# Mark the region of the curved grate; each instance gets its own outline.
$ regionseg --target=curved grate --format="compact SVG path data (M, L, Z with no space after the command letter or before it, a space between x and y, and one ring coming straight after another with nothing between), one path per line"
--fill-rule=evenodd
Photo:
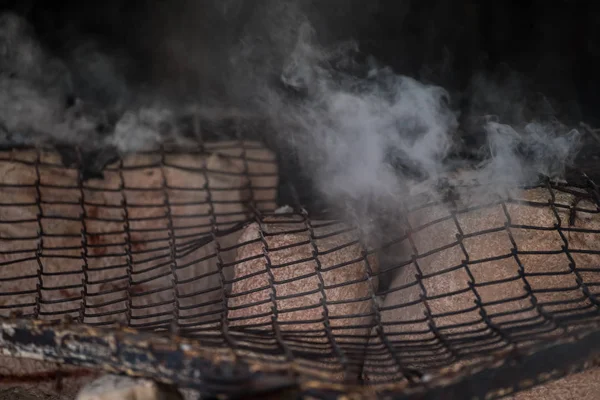
M54 149L20 149L0 152L0 314L3 330L0 346L4 354L142 375L211 393L238 394L298 386L307 395L326 397L345 392L368 397L376 392L397 397L450 395L453 389L481 394L496 393L511 382L557 376L555 368L566 370L596 357L599 312L600 230L598 186L585 176L575 184L549 182L509 193L452 179L440 192L418 195L398 205L404 232L377 245L365 243L356 228L340 221L313 216L298 207L276 211L282 169L273 152L256 141L231 140L208 143L186 151L163 148L110 160L100 176L85 176L86 155L78 151L69 163ZM528 368L511 366L516 360Z

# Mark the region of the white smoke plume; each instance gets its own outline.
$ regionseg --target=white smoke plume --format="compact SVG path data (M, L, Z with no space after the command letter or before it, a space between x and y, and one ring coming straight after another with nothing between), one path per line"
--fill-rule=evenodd
M436 192L439 178L444 178L455 163L449 162L448 157L460 144L456 141L459 114L451 108L451 95L440 87L421 83L409 77L396 75L389 69L368 61L357 67L356 47L347 42L336 46L321 46L318 41L318 29L311 25L297 2L278 2L278 6L267 5L269 11L268 32L265 37L270 49L256 48L261 39L252 31L246 39L246 57L239 64L247 63L257 54L264 57L275 52L277 57L270 58L279 62L280 82L300 93L300 99L292 99L276 86L264 84L266 72L272 65L254 70L245 82L254 80L256 101L262 112L269 116L284 143L297 152L303 166L316 182L316 186L334 207L345 210L370 232L385 231L384 226L398 226L400 207L413 191ZM579 149L579 133L568 129L551 118L551 110L544 113L526 112L523 100L519 98L519 83L514 80L505 88L488 88L483 78L474 79L475 94L473 98L474 114L485 111L497 113L496 117L489 116L481 125L482 143L478 151L484 158L469 175L471 179L486 188L479 195L505 195L520 186L533 184L541 174L559 179Z
M50 54L39 42L32 27L23 18L11 13L0 14L0 122L1 126L0 141L18 144L39 144L49 142L57 142L85 147L95 147L112 144L122 151L135 151L145 149L161 141L164 136L178 136L173 132L174 118L173 112L160 106L155 99L142 93L132 98L131 89L118 64L117 60L97 49L93 42L85 41L72 46L68 55L64 61ZM75 95L75 91L84 96L85 101ZM111 120L111 114L117 115L116 120Z
M351 41L320 43L324 31L330 33L335 27L313 24L307 8L311 2L299 0L266 0L257 3L245 24L240 38L221 52L229 67L222 83L230 102L269 119L283 149L291 149L298 155L303 169L315 182L317 188L333 207L346 211L369 231L376 231L384 225L397 225L395 219L402 201L415 189L434 191L438 181L454 164L447 159L460 144L456 139L460 115L452 106L452 94L440 87L422 83L410 77L400 75L368 58L362 60L359 47ZM181 110L149 89L145 91L128 81L121 58L111 56L89 43L77 44L63 62L49 54L36 41L34 32L18 17L6 13L0 19L0 120L11 139L50 138L77 144L110 144L122 151L134 151L146 148L165 139L182 138L176 122ZM482 185L510 188L531 183L540 173L559 178L578 150L579 135L549 118L553 109L538 115L514 106L522 104L518 90L511 86L489 88L484 78L475 78L472 115L496 114L480 124L483 138L478 149L485 159L478 164L473 176ZM193 37L179 38L174 34L165 36L170 41L186 43L185 52L170 60L177 67L179 56L201 61L204 69L208 64L201 53L189 54ZM243 0L228 0L217 7L226 19L235 20L243 8ZM76 91L90 98L76 101L71 98ZM207 105L211 99L204 98L199 102ZM220 75L211 70L210 79Z

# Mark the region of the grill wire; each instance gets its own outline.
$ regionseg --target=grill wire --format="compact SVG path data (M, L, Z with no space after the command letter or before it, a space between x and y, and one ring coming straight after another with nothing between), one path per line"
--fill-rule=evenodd
M598 298L600 249L588 244L600 243L600 224L594 229L600 196L597 184L585 176L570 185L546 180L533 189L543 194L542 200L510 198L467 208L448 201L450 212L441 216L439 200L425 198L410 203L418 206L405 210L407 233L376 249L361 243L354 228L332 220L318 220L294 203L294 211L273 214L284 177L280 162L258 142L238 141L208 143L191 150L162 148L132 156L123 156L104 169L104 179L86 179L82 171L87 159L79 151L70 167L51 149L23 149L0 152L0 167L4 176L0 188L0 319L3 333L0 342L4 354L145 376L212 394L238 395L294 388L304 395L331 399L343 393L368 397L376 393L397 398L463 398L468 394L495 397L594 363L598 350ZM491 256L475 257L466 242L503 234L510 244ZM553 248L522 249L518 230L553 236ZM396 246L410 249L406 261L379 266L373 258L381 249ZM486 263L514 262L514 274L486 282L479 278ZM498 212L495 225L465 231L464 214ZM420 250L418 236L433 237L454 225L453 240ZM550 224L516 216L515 207L546 211L555 218ZM534 257L560 257L561 270L530 270ZM376 289L390 272L410 269L403 282ZM250 223L258 230L252 240L237 242ZM441 254L445 266L428 270L429 260ZM463 276L460 287L447 287L457 270ZM411 224L410 215L431 216L425 224ZM456 303L456 309L446 311L435 304L445 300ZM458 263L443 254L451 249L459 249ZM501 285L520 287L518 297L503 289ZM341 295L352 288L360 296L350 299ZM587 229L577 223L591 220ZM413 320L397 315L417 315Z

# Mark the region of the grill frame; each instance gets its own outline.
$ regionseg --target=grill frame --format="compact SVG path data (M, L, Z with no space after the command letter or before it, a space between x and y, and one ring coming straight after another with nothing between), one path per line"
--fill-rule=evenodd
M409 400L426 399L499 398L600 365L600 330L596 330L575 340L561 340L532 349L530 354L518 355L507 353L490 357L478 365L465 368L447 367L417 385L406 383L380 385L377 389L356 385L343 385L317 379L300 383L289 373L235 363L222 356L222 352L213 352L185 339L137 331L127 328L109 330L76 325L65 322L52 324L20 319L2 320L2 353L15 357L23 357L95 369L111 373L117 373L154 379L165 384L173 384L181 388L192 388L208 396L224 396L228 398L248 398L275 393L284 395L288 398L309 397L324 399L337 399L344 395L359 399L374 397ZM89 357L64 345L68 340L91 353L104 353L109 356L101 360L98 356ZM153 363L140 362L141 357Z

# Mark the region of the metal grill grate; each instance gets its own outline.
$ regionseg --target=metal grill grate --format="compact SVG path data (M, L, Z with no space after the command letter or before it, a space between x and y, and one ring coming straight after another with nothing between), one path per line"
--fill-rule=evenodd
M185 321L194 318L183 314L185 309L199 314L204 308L215 308L210 302L198 303L198 295L222 299L220 272L215 262L218 255L214 245L224 243L227 231L248 220L254 208L274 208L276 189L276 166L270 153L255 144L230 142L184 154L174 154L166 151L126 157L105 168L103 179L83 180L80 167L64 168L57 153L31 150L3 153L0 166L4 177L2 185L2 263L3 301L1 306L5 316L9 311L18 309L27 317L50 319L68 315L80 322L96 325L124 322L136 328L165 327L171 323L172 311L160 308L176 306L180 318L174 321L185 326ZM204 293L189 292L193 282L200 279L211 280ZM146 296L148 292L155 297L153 302Z
M597 185L585 176L577 186L548 182L499 198L492 189L461 182L448 186L440 196L416 196L402 212L406 233L377 248L365 246L355 228L335 220L317 219L304 211L275 212L281 168L274 154L256 141L218 141L185 151L165 149L121 157L104 168L103 177L85 177L82 167L88 160L78 151L71 167L53 150L25 149L0 152L0 311L3 333L0 345L4 353L151 377L209 393L241 394L299 385L304 394L331 398L342 392L368 396L376 391L398 397L428 394L450 396L453 386L461 399L468 393L482 395L525 379L538 379L557 368L565 369L597 357L598 298L600 254L599 194ZM393 263L383 263L378 255L393 248L398 255ZM509 364L516 359L527 367L516 369Z

